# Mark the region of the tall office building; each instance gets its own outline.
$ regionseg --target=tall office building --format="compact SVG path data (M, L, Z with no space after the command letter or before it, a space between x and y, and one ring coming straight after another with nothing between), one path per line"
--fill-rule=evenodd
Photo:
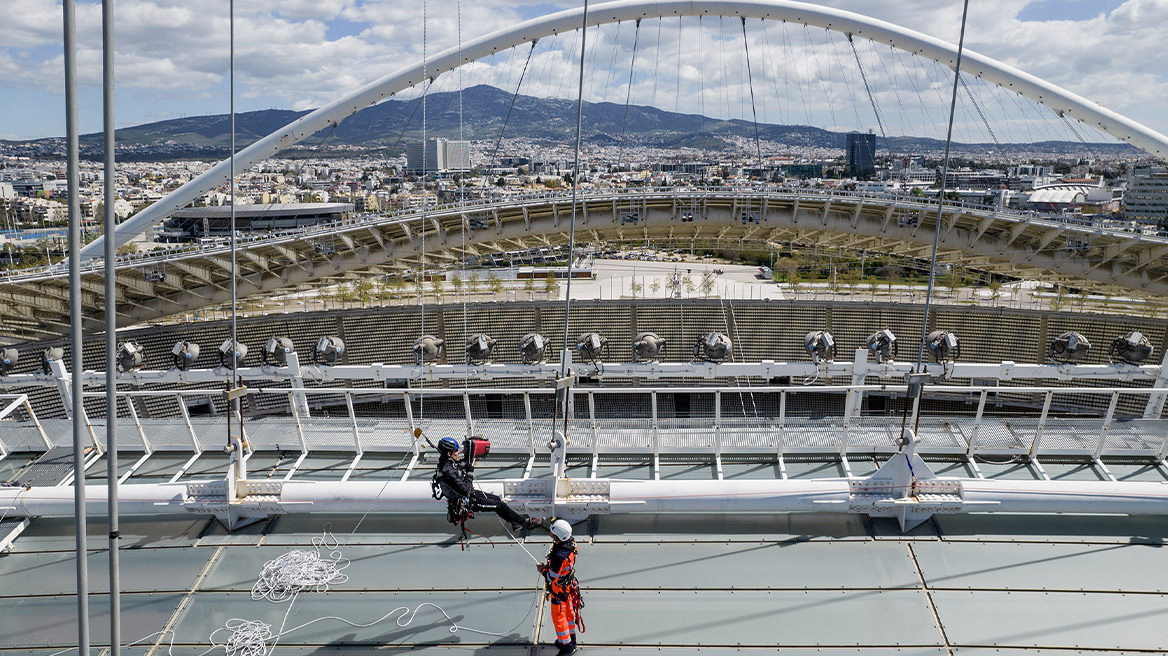
M875 174L875 163L876 141L874 133L866 133L852 132L847 135L846 147L848 167L852 175L858 178L866 178Z
M411 174L419 174L423 172L423 165L426 173L433 173L453 171L466 171L470 169L469 146L469 141L451 141L444 138L435 138L426 142L423 154L423 143L415 142L406 144L407 168Z
M1168 166L1149 166L1129 169L1127 179L1127 188L1124 194L1124 214L1129 218L1150 223L1168 221Z

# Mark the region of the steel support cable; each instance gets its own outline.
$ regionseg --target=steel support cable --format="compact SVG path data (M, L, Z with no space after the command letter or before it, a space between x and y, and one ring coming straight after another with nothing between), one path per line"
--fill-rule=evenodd
M1026 129L1027 137L1030 143L1037 143L1037 140L1032 129L1033 125L1032 121L1026 117L1027 111L1018 98L1023 96L1019 93L1004 89L1006 97L1010 98L1012 102L1017 109L1022 123ZM1005 110L1003 111L1008 114L1009 112Z
M104 243L104 289L106 378L105 393L107 472L106 480L107 494L109 596L110 656L121 656L121 616L119 486L119 448L117 438L118 421L116 376L117 372L117 303L115 261L116 249L113 237L116 227L115 205L116 195L115 142L115 77L114 0L102 0L103 106L103 166L104 236L110 237Z
M1002 100L1002 93L1008 91L999 85L990 83L990 86L995 100L1001 110L1003 119L1007 124L1012 126L1013 122L1010 118L1010 113ZM1023 121L1022 124L1026 131L1027 135L1025 141L1033 141L1028 122ZM1014 133L1014 128L1011 126L1010 142L1022 141L1022 139L1017 138Z
M756 149L760 171L760 177L762 177L763 159L762 160L757 113L751 68L748 39L746 34L745 17L741 17L741 21L744 40L744 45L751 102L753 121Z
M539 75L535 83L535 92L541 96L548 95L542 91L542 87L544 76L551 64L550 58L542 58ZM558 44L558 33L552 35L551 44L545 52L545 54L553 52Z
M557 84L557 91L554 97L558 99L563 97L563 82L570 77L567 75L561 75L558 83ZM576 52L579 36L579 30L574 30L571 44L567 49L568 52Z
M419 227L421 235L421 251L417 284L420 296L419 310L421 334L426 334L425 308L425 299L426 233L426 212L428 205L426 183L427 157L427 105L428 91L432 83L428 75L427 65L428 25L428 0L423 0L423 39L422 43L423 59L422 79L425 83L422 89L421 105L422 114L421 169L421 210L419 214ZM419 418L424 420L424 408L425 394L419 396ZM419 387L424 388L426 379L420 376ZM408 394L405 402L410 403Z
M954 129L961 143L970 143L974 141L971 135L965 131L964 123L955 124ZM933 70L938 70L943 82L945 77L951 73L951 70L936 60L931 61ZM945 97L941 89L942 85L934 85L939 99L943 105L946 101ZM958 95L958 102L963 102ZM933 79L930 73L930 81ZM926 69L927 74L929 69Z
M514 93L513 94L502 126L493 151L491 159L492 163L496 158L502 141L514 106L532 57L538 39L532 41Z
M678 46L677 69L675 95L675 124L674 128L675 132L679 132L680 110L680 97L682 70L682 43L684 31L683 19L679 17L678 38Z
M564 331L561 355L561 377L566 377L569 371L567 359L570 322L571 287L573 276L576 217L578 209L578 194L580 171L580 155L582 132L582 108L588 8L588 0L584 0L583 11L583 27L581 33L580 60L577 105L576 138L575 142L572 187L572 207L569 231L568 275L567 279L564 312ZM570 387L565 397L565 406L570 395ZM565 407L565 422L568 409ZM566 432L563 439L567 440L568 436ZM559 403L554 406L558 410Z
M620 145L618 152L617 169L619 173L623 161L623 157L625 149L625 141L627 134L627 121L634 78L636 57L639 40L639 28L642 20L638 19L635 22L635 30L634 41L629 73L629 79L624 107Z
M856 61L858 69L862 79L864 87L871 105L883 140L891 158L893 155L893 151L889 143L881 114L874 94L872 90L853 39L853 35L849 33L847 38Z
M858 105L856 101L856 94L854 90L856 86L854 79L851 73L843 64L838 54L834 37L834 33L830 30L825 30L828 40L831 45L831 53L837 67L840 71L845 80L849 90L847 97L852 105L857 128L858 130L863 124Z
M793 58L793 48L791 45L786 21L783 21L784 41L787 53L786 61L793 62L793 68L796 78L796 85L799 90L800 96L804 104L807 121L806 125L811 126L813 122L811 115L810 105L804 92L804 87L798 64L799 59Z
M231 318L230 329L231 347L230 360L233 366L226 368L227 388L231 390L233 383L232 376L239 364L235 354L239 349L237 327L238 296L237 291L237 265L236 182L235 167L236 145L235 80L234 18L234 0L229 1L229 59L230 65L229 80L230 124L230 195L231 199L230 216L230 271L231 275L230 286ZM240 403L238 397L230 400L227 415L227 445L231 447L231 416L239 413ZM241 415L239 415L240 433L241 445L243 436ZM241 460L245 457L242 449L235 456Z
M904 103L899 93L899 88L896 82L896 77L889 69L880 53L876 52L876 59L880 64L883 71L893 91L902 120L902 132L906 127L910 129L909 136L915 136L915 133L911 132L911 126L904 107ZM875 50L875 43L869 40L869 47ZM890 51L896 49L889 44Z
M721 93L725 106L724 120L730 125L732 114L730 108L730 102L728 92L728 88L730 84L727 66L727 61L725 49L726 39L724 35L724 18L719 14L719 31L718 40L720 53L719 58L721 66L722 76Z
M608 78L604 92L603 101L607 102L611 91L615 84L616 69L615 68L615 58L618 50L620 30L622 26L622 22L617 22L615 32L612 43L612 49L610 53L610 63L608 69Z
M660 55L662 26L664 18L659 16L658 21L657 39L654 52L655 56L654 62L653 81L653 86L649 106L655 108L656 106L656 99L658 84L658 74Z
M925 103L923 95L916 81L916 77L912 73L907 67L898 49L893 49L899 63L917 96L922 119L927 119L927 125L937 125L929 112L927 103ZM917 58L914 52L913 57Z
M832 120L833 125L838 125L834 110L834 93L830 84L830 80L825 79L819 60L817 50L811 39L808 25L803 24L806 45L812 56L816 69L820 89L824 93Z
M984 126L1000 154L1005 154L1002 145L987 118L980 105L974 96L965 78L961 78L961 86L977 114L980 118Z
M930 264L929 277L918 355L915 369L919 372L924 372L923 358L928 328L928 321L936 275L936 262L943 215L945 184L949 165L951 144L962 59L965 32L967 23L969 0L964 0L957 55L955 63L954 77L950 105L950 112L938 201L937 213ZM907 411L908 400L906 396L905 402Z
M698 62L697 69L699 73L699 96L701 120L701 132L704 133L706 129L705 93L704 72L705 70L703 54L703 33L702 16L698 15L698 36L696 40L698 44Z
M71 427L74 485L74 542L78 648L81 656L89 656L90 643L88 562L86 554L87 536L86 484L84 468L84 431L83 375L84 369L81 270L80 252L82 248L79 190L79 137L78 133L76 7L75 0L62 0L63 53L65 94L67 177L69 310L71 378L69 387L71 394Z
M1058 116L1087 150L1093 159L1098 160L1099 158L1089 144L1080 133L1074 125L1072 121L1067 118L1064 113L1057 113Z
M780 96L778 85L779 76L778 71L777 58L771 57L772 64L771 66L772 80L775 87L776 100L782 100L783 102L778 103L779 115L779 124L785 124L786 120L784 110L784 104L786 100L785 92ZM766 25L766 20L762 18L761 23L764 39L765 46L764 53L769 54L772 50ZM764 102L764 123L766 120L766 105ZM786 70L784 65L783 72L785 81Z
M459 222L462 247L462 271L467 272L467 242L466 238L467 224L465 213L464 173L459 179L458 183L460 212L463 220ZM460 65L458 78L459 86L459 130L460 140L464 140L464 121L462 95L463 89L462 67ZM461 341L465 344L468 334L468 306L466 293L464 290L462 301L462 315L463 333ZM457 20L457 44L460 62L462 60L461 15L461 0L456 2ZM464 391L469 388L470 370L468 366L463 373ZM469 161L469 148L467 155Z

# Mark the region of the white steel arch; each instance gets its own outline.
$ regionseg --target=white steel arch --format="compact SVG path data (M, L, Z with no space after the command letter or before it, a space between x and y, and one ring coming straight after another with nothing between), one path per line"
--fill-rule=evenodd
M580 27L583 8L567 10L535 19L478 38L398 70L300 118L240 151L234 159L240 169L255 165L323 129L335 125L351 115L390 96L460 66L499 51ZM954 44L890 23L851 12L789 0L618 0L593 6L589 12L590 26L655 17L715 15L790 21L867 38L954 67L958 50ZM964 50L964 70L1050 107L1054 112L1076 118L1159 158L1168 155L1168 137L1083 97L1010 66L974 52ZM121 245L209 191L229 181L230 159L223 161L120 225L115 232L115 242ZM102 237L82 249L81 258L99 257L104 250Z

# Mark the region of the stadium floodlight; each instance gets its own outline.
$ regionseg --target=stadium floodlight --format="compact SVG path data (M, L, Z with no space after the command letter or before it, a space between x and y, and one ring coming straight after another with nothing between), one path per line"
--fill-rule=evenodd
M472 336L467 339L465 345L467 364L486 364L491 362L496 341L488 335L480 333Z
M948 331L937 330L928 334L926 338L926 346L929 350L935 362L940 363L952 362L958 358L960 354L960 344L956 334Z
M530 364L539 363L545 361L545 353L547 342L546 338L537 333L531 333L524 336L520 341L518 347L520 351L523 364Z
M416 365L433 363L441 361L445 355L445 341L432 335L427 334L422 336L415 340L412 348Z
M63 361L64 353L64 349L60 347L51 347L43 350L41 357L42 371L46 374L51 374L51 363L55 361Z
M649 361L654 361L658 360L665 350L665 340L654 333L650 332L644 332L637 335L634 340L633 345L634 358L636 362Z
M234 369L238 368L246 357L248 352L248 347L244 344L228 339L223 342L219 348L219 366Z
M280 337L272 336L265 344L262 350L261 356L261 360L264 365L283 366L287 365L288 355L295 352L295 346L291 339L284 337Z
M320 337L312 349L311 356L312 364L324 364L333 365L339 362L345 350L345 344L340 338L333 336Z
M877 363L881 364L894 361L898 353L897 339L890 329L884 329L867 337L866 347L875 355Z
M697 339L693 351L693 359L709 362L722 363L730 356L732 349L732 342L725 334L718 332L711 332Z
M1076 332L1067 332L1058 336L1050 345L1047 355L1047 359L1059 363L1068 363L1080 360L1087 355L1091 345L1084 335Z
M1140 331L1134 331L1125 336L1117 337L1112 343L1108 352L1109 360L1113 356L1124 362L1131 364L1137 364L1147 359L1153 353L1154 348Z
M200 347L196 342L180 341L175 344L171 351L173 366L183 372L198 359L200 352Z
M17 349L13 348L7 348L3 349L0 349L0 376L9 373L15 366L19 359L19 353Z
M834 361L835 351L835 343L834 339L830 333L826 331L814 331L806 334L804 341L804 345L806 349L810 354L814 363L817 365L823 362L830 362Z
M582 360L595 364L602 362L608 357L608 344L607 339L598 333L591 332L580 335L576 343L576 348L580 355Z
M133 341L126 341L119 346L116 355L116 367L119 372L134 371L140 369L144 362L144 349L137 343Z

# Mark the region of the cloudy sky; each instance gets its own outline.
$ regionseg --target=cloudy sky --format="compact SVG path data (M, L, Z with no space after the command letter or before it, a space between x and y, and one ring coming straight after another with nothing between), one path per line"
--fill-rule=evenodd
M746 27L752 65L747 77L742 26L737 20L706 17L642 21L590 30L586 98L728 117L813 125L839 129L874 129L878 124L862 80L868 78L884 128L891 134L942 135L950 81L938 65L861 41L854 52L844 36L798 25L749 20ZM512 0L429 0L425 20L420 0L236 0L236 110L274 108L307 109L323 104L422 57L474 38L530 18L580 6L580 0L544 0L530 5ZM1094 100L1168 134L1168 71L1161 62L1167 40L1168 0L974 0L966 46ZM224 113L228 110L228 0L116 0L117 123L119 127L184 116ZM17 139L64 134L61 7L56 0L5 0L0 36L0 138ZM434 81L434 91L451 91L483 82L514 91L524 64L523 94L574 98L578 33L541 40L527 62L529 47L504 52ZM958 139L1021 141L1078 136L1048 111L973 79L962 92ZM822 4L863 13L954 42L958 39L961 0L822 0ZM98 0L77 0L82 132L101 130L101 18ZM1105 138L1084 128L1083 138Z

